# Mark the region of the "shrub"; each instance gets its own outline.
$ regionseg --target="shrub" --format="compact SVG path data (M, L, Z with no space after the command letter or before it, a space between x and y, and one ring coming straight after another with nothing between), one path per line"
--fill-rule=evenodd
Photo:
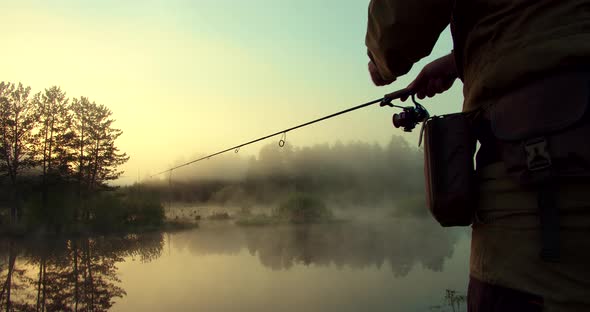
M35 229L43 228L49 231L58 233L68 230L70 225L75 223L74 216L74 212L79 204L79 200L73 187L66 184L49 185L44 196L42 191L28 193L22 202L18 202L21 212L21 221L26 228Z
M251 214L249 215L245 215L236 220L235 224L239 226L261 226L275 224L278 218L274 218L265 214Z
M99 231L120 231L126 226L127 213L121 199L111 192L105 192L103 193L97 194L90 199L86 204L90 215L89 221L93 229Z
M111 191L100 193L93 197L88 204L91 216L90 223L95 230L102 231L118 231L131 228L150 226L158 226L163 224L165 217L164 209L159 200L155 195L145 192L124 190L115 192Z
M211 215L207 217L207 219L212 220L227 220L231 219L230 215L226 212L220 212L212 214Z
M284 220L294 223L310 223L327 221L332 220L333 214L320 199L314 197L303 193L297 193L292 195L276 209L273 211L273 215L278 218Z

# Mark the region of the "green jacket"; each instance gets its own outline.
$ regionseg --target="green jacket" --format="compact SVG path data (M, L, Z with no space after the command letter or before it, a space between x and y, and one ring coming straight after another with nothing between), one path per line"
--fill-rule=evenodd
M377 66L382 77L386 79L394 79L407 73L413 64L430 53L441 32L451 23L454 42L454 48L459 74L464 83L464 111L474 110L522 82L559 68L576 65L590 65L590 0L427 0L372 0L369 6L369 15L366 42L369 56Z

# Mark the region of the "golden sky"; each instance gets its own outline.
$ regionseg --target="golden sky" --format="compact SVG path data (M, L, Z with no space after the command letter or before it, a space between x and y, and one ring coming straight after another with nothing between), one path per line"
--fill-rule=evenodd
M450 52L452 44L448 30L441 36L431 56L417 64L407 76L384 88L372 86L366 70L367 59L364 44L368 1L348 0L248 0L92 1L59 0L53 1L1 1L0 26L3 30L0 63L0 81L21 82L37 92L54 85L60 86L71 97L85 96L113 110L116 126L124 131L117 144L132 157L123 169L127 172L117 183L128 183L165 169L177 162L215 151L380 97L384 94L406 86L426 62ZM394 134L404 133L391 126L392 109L375 106L287 134L288 142L299 146L355 140L384 143ZM448 93L424 102L433 114L459 111L462 103L461 84L457 82ZM261 144L241 149L240 153L256 154ZM408 141L417 142L417 133L407 135Z

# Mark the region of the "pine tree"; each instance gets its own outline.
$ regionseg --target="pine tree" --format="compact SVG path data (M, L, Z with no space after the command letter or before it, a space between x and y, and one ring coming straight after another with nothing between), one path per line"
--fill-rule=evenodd
M0 133L1 147L0 152L3 162L2 167L0 171L5 172L10 178L11 182L15 185L17 181L18 176L21 171L32 167L34 164L33 160L34 152L32 148L33 138L33 130L37 124L38 115L34 108L33 100L29 98L30 94L30 87L25 87L21 84L16 85L2 82L0 85Z
M68 177L70 173L69 165L72 159L71 151L68 148L73 137L73 133L70 129L71 121L71 115L68 109L68 100L65 93L58 86L54 86L44 91L37 103L37 107L40 117L41 126L37 134L37 144L39 161L42 171L43 184L46 186L50 179L63 179Z
M30 99L30 87L24 87L20 82L18 85L2 82L0 85L0 157L2 161L0 165L0 171L8 176L13 187L13 196L14 201L11 207L11 220L16 221L18 217L18 211L19 201L17 181L22 171L32 168L34 164L33 131L37 124L38 115L34 106L34 99Z
M88 135L89 143L87 148L88 156L88 164L85 176L86 184L90 190L94 190L99 187L104 186L107 181L114 180L120 177L123 172L116 169L121 165L125 163L129 158L126 154L121 152L115 144L115 142L123 132L119 129L113 128L114 119L112 119L112 112L106 106L93 103L89 105L88 123Z
M80 187L84 186L88 187L85 177L89 169L88 165L90 160L89 153L89 149L92 142L90 138L90 113L96 104L92 103L85 97L80 97L79 99L75 98L72 101L70 108L73 114L72 125L72 129L74 132L74 140L72 140L73 145L71 147L75 152L75 156L74 165L76 173L75 173L77 182Z

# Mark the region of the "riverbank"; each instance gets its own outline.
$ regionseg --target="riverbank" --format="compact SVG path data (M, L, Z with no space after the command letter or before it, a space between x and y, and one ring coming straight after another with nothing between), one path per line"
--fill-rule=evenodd
M174 232L198 228L200 224L193 222L184 222L173 220L168 220L158 225L134 225L123 227L117 229L101 230L87 224L82 224L70 225L66 227L44 226L32 228L22 224L13 225L5 224L0 227L0 237L13 238L42 237L56 237L109 235L140 234L154 232Z

